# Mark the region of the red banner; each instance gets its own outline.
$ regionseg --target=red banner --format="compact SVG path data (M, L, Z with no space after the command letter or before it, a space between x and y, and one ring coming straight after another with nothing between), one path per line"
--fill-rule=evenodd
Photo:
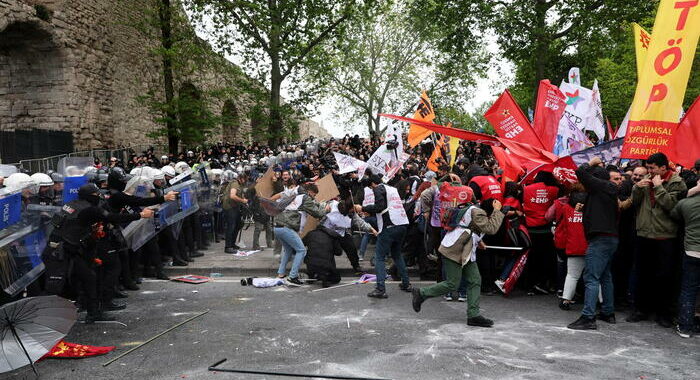
M84 345L66 342L64 340L60 340L43 358L78 358L94 356L103 355L115 349L115 346L96 346Z
M502 145L509 149L513 155L529 163L533 162L538 164L547 163L551 163L557 160L559 157L552 153L531 145L526 143L523 143L482 133L472 132L460 129L442 126L437 124L424 122L415 119L389 114L379 114L379 116L385 117L420 125L437 133L465 140L475 141L491 145Z
M698 96L688 110L684 117L674 130L668 146L663 150L671 161L681 165L685 168L692 168L696 160L700 158L700 96Z
M482 133L472 132L466 130L444 126L411 118L390 114L378 114L380 116L414 124L427 128L434 132L465 140L480 142L498 142L498 138L494 136Z
M533 129L542 143L544 149L548 151L553 151L560 121L566 107L566 98L556 85L552 85L549 80L540 80L534 118Z
M543 145L530 124L528 120L507 89L503 93L486 112L484 116L494 128L498 136L502 138L522 143L529 144L537 148L543 148Z

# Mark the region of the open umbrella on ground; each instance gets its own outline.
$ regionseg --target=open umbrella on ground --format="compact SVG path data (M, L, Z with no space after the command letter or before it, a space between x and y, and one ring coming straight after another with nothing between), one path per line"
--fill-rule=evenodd
M71 302L57 296L43 296L22 299L18 301L3 305L0 309L0 373L7 372L30 364L34 372L38 376L34 363L52 349L58 341L65 337L77 319L77 310Z

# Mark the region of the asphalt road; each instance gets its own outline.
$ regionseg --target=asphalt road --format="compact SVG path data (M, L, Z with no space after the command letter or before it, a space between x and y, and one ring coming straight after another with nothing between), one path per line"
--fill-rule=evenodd
M71 342L96 345L115 345L118 349L105 356L75 360L45 360L36 364L44 379L281 379L285 377L231 374L207 371L208 366L223 358L229 359L220 367L270 371L402 379L700 379L700 338L681 340L674 332L651 323L632 324L623 322L624 315L618 314L619 324L609 325L601 322L597 331L584 332L568 330L564 326L577 318L578 312L558 310L554 296L482 297L482 314L495 320L495 328L487 329L466 326L466 304L435 299L428 300L419 315L410 308L410 295L399 291L396 284L389 285L389 300L376 300L365 297L372 285L356 285L315 292L316 287L259 289L241 286L238 278L220 278L213 282L197 285L158 281L144 282L139 292L131 292L128 309L114 314L128 327L112 324L76 325L66 339ZM102 364L164 330L206 309L209 313L180 327L106 367ZM16 379L35 378L28 366L0 378Z

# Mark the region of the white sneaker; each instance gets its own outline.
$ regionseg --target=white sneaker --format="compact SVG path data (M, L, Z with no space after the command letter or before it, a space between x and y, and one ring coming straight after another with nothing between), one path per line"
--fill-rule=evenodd
M498 287L501 292L505 294L504 285L505 282L499 279L495 281L495 285Z
M466 302L467 298L465 297L460 296L459 298L458 296L458 302Z
M453 301L453 298L451 294L446 295L444 296L444 300L450 302L448 301Z

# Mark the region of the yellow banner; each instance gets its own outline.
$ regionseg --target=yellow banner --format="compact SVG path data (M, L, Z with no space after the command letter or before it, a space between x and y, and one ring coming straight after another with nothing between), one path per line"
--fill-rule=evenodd
M651 40L651 36L646 30L636 23L632 23L634 36L636 59L637 75L638 73L637 79L641 78L642 68L645 62L646 55L649 48L649 44Z
M667 147L671 132L679 120L678 108L681 108L700 33L700 0L661 0L656 17L652 36L639 79L631 109L628 129L622 153L623 158L643 159Z
M416 110L413 117L414 119L432 123L435 118L435 113L430 100L425 90L423 91ZM428 129L414 124L409 124L408 144L411 146L416 146L433 132Z

